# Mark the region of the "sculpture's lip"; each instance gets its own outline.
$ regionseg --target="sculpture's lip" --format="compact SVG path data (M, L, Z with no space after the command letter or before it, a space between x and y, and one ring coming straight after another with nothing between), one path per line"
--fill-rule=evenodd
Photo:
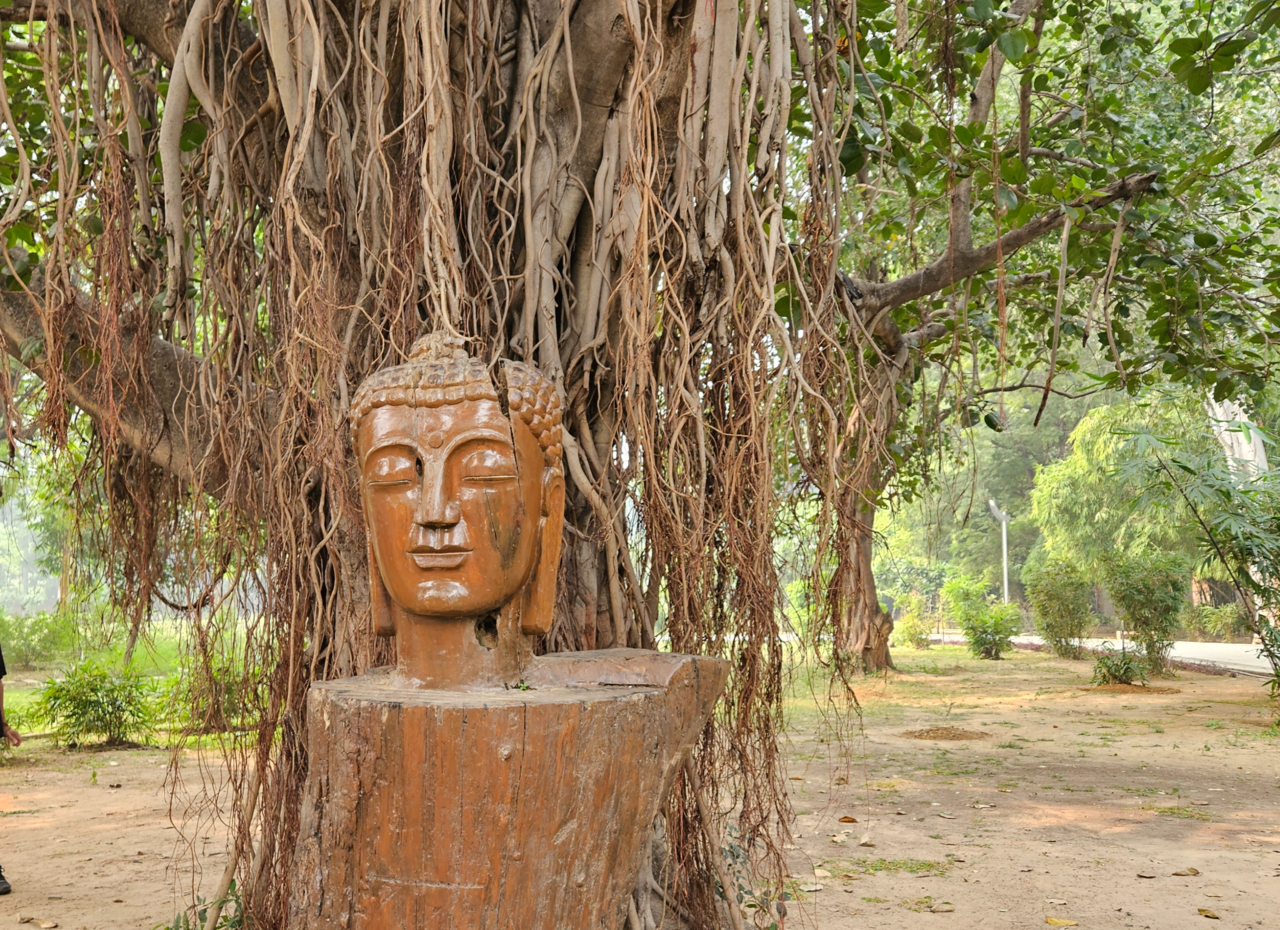
M414 548L407 552L420 569L453 569L459 567L470 553L469 549L457 546L448 546L437 549L433 548Z

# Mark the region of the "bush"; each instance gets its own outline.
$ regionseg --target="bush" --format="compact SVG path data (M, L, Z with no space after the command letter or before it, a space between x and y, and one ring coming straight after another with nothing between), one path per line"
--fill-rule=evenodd
M1087 578L1073 562L1054 557L1035 569L1023 573L1023 578L1036 629L1043 636L1053 653L1065 658L1078 659L1084 655L1083 641L1094 625L1091 613L1091 586Z
M43 611L28 615L9 614L0 609L0 642L4 649L6 661L12 668L30 670L39 662L49 661L70 648L74 639L74 628L69 616Z
M57 739L67 745L82 745L94 738L100 738L110 745L126 743L132 739L144 740L153 733L158 712L157 701L153 682L130 668L118 674L107 671L92 660L71 667L61 681L50 680L42 689L31 706L30 717L51 726Z
M1115 553L1103 566L1103 573L1108 592L1127 629L1142 648L1148 670L1154 674L1164 674L1167 658L1189 590L1190 571L1185 559L1179 554L1148 549L1132 554Z
M1230 604L1219 607L1201 606L1187 606L1180 619L1179 624L1189 635L1202 638L1215 637L1227 640L1248 630L1247 620L1238 604Z
M902 613L895 621L890 643L897 647L908 647L916 649L927 649L930 645L930 635L933 630L933 623L925 613L925 598L917 594L911 594L903 598L904 607Z
M1133 684L1135 678L1145 685L1148 680L1144 664L1136 654L1124 651L1116 652L1110 643L1105 643L1102 651L1097 657L1092 681L1096 684Z
M987 587L983 582L965 575L959 575L947 581L942 587L940 592L948 615L962 630L966 624L976 622L986 615L989 604Z
M947 582L942 589L942 595L951 617L964 634L972 654L978 658L999 659L1002 653L1012 649L1012 637L1021 629L1021 612L1015 604L990 604L984 583L965 576L959 576Z

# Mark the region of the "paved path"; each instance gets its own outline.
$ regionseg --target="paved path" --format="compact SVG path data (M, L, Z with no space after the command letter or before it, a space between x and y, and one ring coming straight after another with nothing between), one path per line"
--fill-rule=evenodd
M1270 664L1261 656L1259 647L1246 644L1179 641L1174 643L1171 658L1184 661L1220 666L1231 669L1255 674L1270 675ZM1014 637L1015 643L1034 644L1044 644L1042 637L1032 634L1025 634ZM951 644L963 644L963 638L959 633L947 631L943 635L944 641ZM1113 646L1118 646L1117 640L1088 639L1084 643L1091 648L1099 648L1104 642L1111 642Z

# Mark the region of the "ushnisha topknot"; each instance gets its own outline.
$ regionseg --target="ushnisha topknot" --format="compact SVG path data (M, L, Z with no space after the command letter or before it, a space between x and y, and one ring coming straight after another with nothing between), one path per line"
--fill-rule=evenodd
M500 400L487 366L467 353L463 337L435 331L416 340L405 363L375 371L358 388L352 400L350 421L353 437L364 417L373 410L385 406L434 407L470 400ZM500 380L505 380L507 407L511 416L519 416L540 443L547 466L561 472L562 448L561 440L562 406L554 384L535 368L518 362L501 360Z

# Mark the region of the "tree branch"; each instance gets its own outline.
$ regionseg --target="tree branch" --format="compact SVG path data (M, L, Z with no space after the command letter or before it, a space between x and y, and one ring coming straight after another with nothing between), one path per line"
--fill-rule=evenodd
M65 351L60 363L68 398L106 430L114 430L120 439L159 467L221 499L233 496L245 503L256 494L246 473L236 480L214 439L212 412L204 408L197 391L203 362L196 356L158 337L151 337L141 378L121 370L106 371L95 347L93 320L81 295L75 312L68 312L62 339ZM45 354L45 332L39 313L43 295L43 279L33 276L29 291L0 290L0 347L44 381L53 362ZM125 334L119 355L124 358L135 357L137 335ZM265 391L261 400L270 405L274 395Z
M959 281L995 266L998 249L1002 251L1006 259L1017 250L1061 226L1066 215L1059 206L1015 229L977 249L949 251L916 272L893 281L881 284L856 280L852 282L859 294L854 303L864 315L875 314L944 289ZM1132 175L1114 182L1093 197L1077 200L1070 205L1095 211L1117 201L1122 201L1146 191L1158 176L1156 172Z

